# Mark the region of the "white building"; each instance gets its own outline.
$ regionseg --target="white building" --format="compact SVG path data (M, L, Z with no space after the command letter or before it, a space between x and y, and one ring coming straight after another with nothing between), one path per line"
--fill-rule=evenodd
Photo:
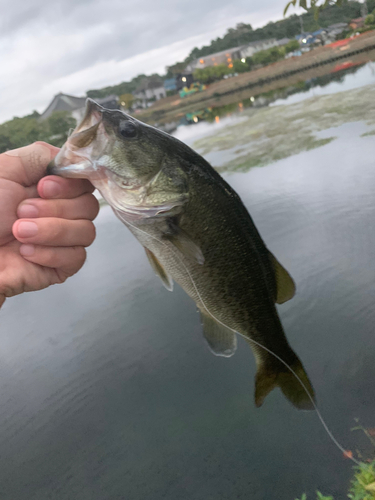
M137 88L133 93L135 99L142 107L146 108L152 101L161 99L166 97L166 91L164 87L164 83L162 79L157 75L153 75L149 77L145 77Z

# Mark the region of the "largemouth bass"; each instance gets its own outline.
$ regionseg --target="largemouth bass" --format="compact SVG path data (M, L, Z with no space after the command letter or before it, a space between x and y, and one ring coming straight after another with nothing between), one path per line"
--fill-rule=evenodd
M292 298L295 292L294 282L287 272L266 247L249 214L237 194L203 158L180 141L117 110L105 109L88 99L84 117L48 169L49 174L89 179L111 206L117 216L128 227L144 248L151 266L168 290L172 290L174 281L178 283L196 303L201 315L204 336L210 349L215 355L228 357L233 355L237 347L236 331L247 339L254 353L257 365L255 384L255 405L260 406L269 392L276 387L280 388L289 401L299 409L314 409L314 393L307 375L299 359L288 343L274 304L282 303Z

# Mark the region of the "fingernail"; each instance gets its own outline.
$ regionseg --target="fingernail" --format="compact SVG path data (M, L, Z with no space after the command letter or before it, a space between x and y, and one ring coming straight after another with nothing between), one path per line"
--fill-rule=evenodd
M43 185L43 196L47 198L54 198L58 196L61 193L62 189L60 184L54 181L50 180L46 180Z
M21 218L34 218L38 217L39 213L39 212L38 208L33 205L28 204L24 204L18 207L18 217Z
M25 238L31 237L35 236L38 232L38 227L36 223L27 221L21 221L18 225L17 231L18 235L18 237Z
M20 253L22 256L29 257L33 255L35 251L35 246L33 245L29 245L25 244L27 245L21 245L20 248Z

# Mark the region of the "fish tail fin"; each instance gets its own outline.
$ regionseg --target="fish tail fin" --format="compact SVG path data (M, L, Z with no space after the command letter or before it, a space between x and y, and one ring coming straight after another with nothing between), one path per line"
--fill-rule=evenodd
M258 408L263 404L265 398L274 388L279 387L285 396L296 408L304 410L315 410L315 397L313 388L300 360L296 356L296 360L291 365L289 369L281 363L274 360L270 363L260 362L256 375L255 384L255 403Z

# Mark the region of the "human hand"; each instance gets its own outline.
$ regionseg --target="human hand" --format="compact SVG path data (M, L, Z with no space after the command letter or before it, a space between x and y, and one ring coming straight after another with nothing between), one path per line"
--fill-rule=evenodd
M56 283L62 283L81 268L86 258L85 248L91 244L95 237L95 229L92 221L98 213L99 205L92 193L94 189L89 181L81 179L65 179L55 176L43 177L50 160L56 156L59 149L42 142L37 142L26 147L0 154L0 308L6 298L28 291L40 290Z

